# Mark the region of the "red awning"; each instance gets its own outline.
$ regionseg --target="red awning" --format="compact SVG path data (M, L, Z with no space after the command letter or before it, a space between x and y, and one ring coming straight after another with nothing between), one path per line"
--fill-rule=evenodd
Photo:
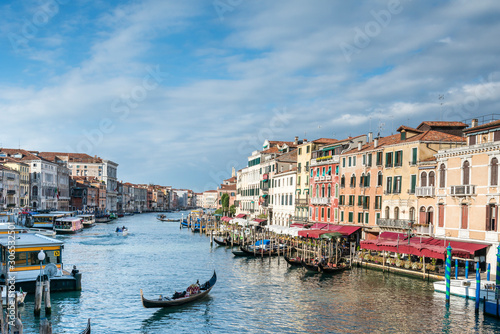
M234 218L225 216L220 219L223 221L228 222L232 220Z
M264 219L256 219L258 218L252 220L258 223L264 222L268 220Z
M303 237L314 238L319 238L320 235L331 232L327 230L320 230L316 229L312 230L313 229L307 229L309 230L304 230L298 231L298 235Z
M290 225L290 227L294 227L303 228L305 224L298 223L294 223Z
M238 218L246 218L247 215L245 214L239 214L235 217Z
M415 237L410 239L410 243L408 243L407 236L406 234L389 232L382 232L377 240L365 240L360 243L360 247L364 249L380 251L387 251L405 254L409 254L419 256L423 256L445 260L446 256L446 250L445 243L451 245L452 249L452 256L466 258L470 258L474 257L476 251L481 250L491 245L447 240L437 239L430 237Z
M311 226L311 229L322 229L326 228L329 224L323 223L316 223Z

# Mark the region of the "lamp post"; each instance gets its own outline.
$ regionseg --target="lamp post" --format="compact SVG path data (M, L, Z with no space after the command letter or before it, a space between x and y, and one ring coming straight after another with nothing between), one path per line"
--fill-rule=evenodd
M40 276L42 276L43 272L42 273L43 267L42 269L43 261L44 261L46 256L42 248L38 254L38 259L40 262Z

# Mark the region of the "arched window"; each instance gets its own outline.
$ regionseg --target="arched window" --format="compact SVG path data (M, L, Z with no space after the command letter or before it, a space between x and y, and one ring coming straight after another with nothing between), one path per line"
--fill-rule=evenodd
M433 224L433 211L434 211L433 207L428 207L427 212L427 218L426 223L429 224Z
M327 196L328 198L331 197L331 184L329 184L328 187L328 191Z
M316 187L316 197L319 197L319 186L318 185L314 186Z
M399 219L399 209L400 208L396 207L394 209L394 219L397 219L395 220Z
M441 164L440 167L439 172L440 184L440 188L445 188L446 184L446 168L444 164Z
M360 182L359 186L362 187L364 187L364 182L365 176L363 172L360 177Z
M365 176L364 185L366 187L370 187L370 173L369 173Z
M429 172L428 177L428 186L432 187L435 186L435 173L436 172L433 171Z
M388 219L389 219L389 214L390 210L389 207L386 207L385 210L385 218Z
M340 184L341 188L344 188L345 186L345 176L343 175L341 176L341 180Z
M421 175L421 185L419 186L423 187L426 187L427 185L427 174L426 172L422 172Z
M470 179L470 165L468 161L465 161L463 164L463 185L469 185Z
M383 184L383 173L380 171L379 170L377 177L377 186L382 186Z
M419 216L419 224L425 224L426 222L426 208L422 206L420 209Z
M491 173L490 177L491 181L491 185L494 186L498 185L498 160L497 158L493 158L491 161Z
M339 188L338 184L336 184L335 189L335 197L338 198L339 196Z
M323 199L325 196L325 187L326 186L322 185L321 196Z
M33 187L33 192L32 194L34 197L38 196L38 187L36 186Z
M412 206L409 210L409 219L410 221L414 221L415 219L415 210Z
M353 174L351 177L350 187L353 188L356 186L356 176Z

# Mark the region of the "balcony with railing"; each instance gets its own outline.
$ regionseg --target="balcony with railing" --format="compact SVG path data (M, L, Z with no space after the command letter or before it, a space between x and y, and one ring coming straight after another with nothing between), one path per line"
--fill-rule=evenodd
M451 186L450 193L453 196L467 196L476 195L475 188L477 187L474 185L457 185L455 186Z
M311 198L311 204L316 205L329 205L330 203L330 197L314 197L316 198Z
M297 216L293 216L292 219L292 221L299 222L308 222L308 217L306 216L307 217Z
M295 205L298 206L303 206L301 207L308 206L309 204L309 199L308 197L304 198L302 198L296 197L295 200Z
M418 187L415 189L415 193L417 197L435 197L435 187L433 186L428 186L424 187Z
M339 156L323 156L325 157L321 157L314 159L311 160L311 166L315 166L320 165L334 163L339 163L340 159Z
M12 196L15 195L16 191L15 193L15 190L7 190L7 194L8 196Z
M392 228L403 229L407 230L407 229L411 228L414 222L413 220L403 219L398 219L382 218L378 218L376 224L380 227Z

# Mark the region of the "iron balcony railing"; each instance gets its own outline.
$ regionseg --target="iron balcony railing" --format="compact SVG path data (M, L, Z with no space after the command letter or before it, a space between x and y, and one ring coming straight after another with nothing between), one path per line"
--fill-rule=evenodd
M311 204L316 205L326 205L330 204L330 198L328 197L314 197L316 198L311 198Z
M308 206L309 204L309 198L300 198L296 197L295 200L295 205L298 206Z
M387 227L403 229L407 229L411 228L415 221L414 220L400 219L381 218L377 218L377 225L380 227Z
M451 195L454 196L469 196L474 195L476 194L475 190L476 186L474 185L460 185L456 186L451 186Z
M418 187L415 189L415 193L417 197L434 197L435 195L435 187L433 186L427 186L425 187Z
M293 216L292 219L292 221L304 222L308 222L308 217L297 216Z

